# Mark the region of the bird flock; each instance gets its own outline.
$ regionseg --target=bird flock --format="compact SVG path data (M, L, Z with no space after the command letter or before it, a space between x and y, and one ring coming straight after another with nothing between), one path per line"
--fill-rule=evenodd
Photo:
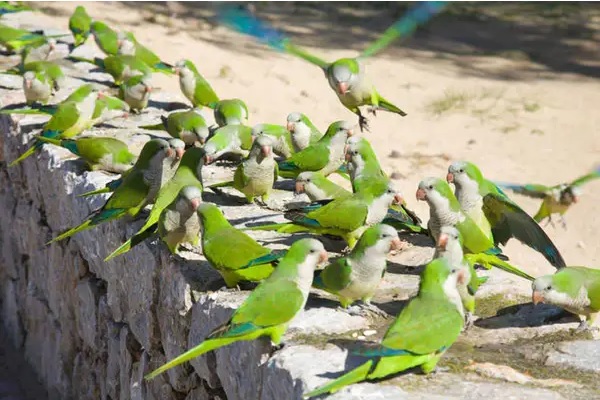
M358 116L358 125L348 121L335 121L322 133L302 112L289 113L285 125L262 123L250 128L248 110L241 99L220 99L192 62L184 59L171 66L137 41L132 32L120 32L90 17L83 6L77 6L68 23L76 49L91 36L105 57L89 59L68 55L67 60L73 63L90 63L113 77L114 87L100 91L92 84L81 85L59 104L52 103L54 94L65 82L60 65L47 59L64 35L49 36L0 24L0 43L8 51L22 54L20 64L5 72L22 75L27 107L5 107L0 113L46 114L51 117L26 151L9 165L15 166L47 144L61 146L84 160L90 169L119 174L103 187L79 196L109 195L108 200L85 221L50 240L51 244L106 222L137 214L152 206L144 224L133 236L105 258L118 257L157 232L171 253L177 253L183 244L198 245L211 266L221 274L228 288L235 288L241 281L259 283L226 323L214 330L204 341L145 376L149 380L172 367L233 342L267 336L278 346L291 320L304 308L312 287L334 294L344 309L356 303L361 312L382 312L371 302L386 271L388 253L405 248L398 234L430 236L437 251L421 273L419 291L393 320L381 342L358 351L365 363L304 396L319 396L363 380L379 379L417 366L428 374L464 330L469 329L477 312L476 291L487 279L477 274L478 269L498 268L532 282L532 303L546 302L556 305L582 317L581 329L593 329L600 307L600 271L592 268L569 266L539 223L558 214L566 228L563 215L581 194L581 185L600 176L600 167L572 182L554 186L531 184L521 185L489 181L475 164L460 160L449 165L446 177L426 177L417 185L416 200L426 202L431 210L426 228L410 208L381 167L367 135L359 136L357 130L368 131L368 122L360 107L371 113L386 111L405 117L406 113L379 94L366 76L364 61L398 37L407 36L443 8L442 2L425 2L412 9L358 57L326 62L294 45L291 40L242 9L231 9L221 14L221 22L278 50L293 54L321 68L342 105ZM172 139L154 138L145 143L139 155L131 152L126 144L116 138L79 135L104 121L144 111L152 94L151 73L177 74L182 94L190 101L192 107L163 115L159 123L138 128L166 131ZM285 208L285 223L255 224L240 230L231 225L217 205L203 201L203 191L210 190L220 196L222 187L233 187L249 202L268 208L275 181L293 179L295 194L305 193L311 201L309 205ZM552 275L533 277L522 268L513 265L500 247L513 238L538 252L558 270ZM272 231L284 234L307 233L314 237L296 240L285 252L263 246L247 234L248 230ZM232 180L204 187L201 168L225 157L239 160ZM542 199L540 210L532 219L502 189ZM344 241L348 245L342 256L331 260L319 238L324 235ZM351 191L327 178L334 173L348 180ZM201 111L211 108L217 125L209 127ZM2 2L2 14L21 11L24 7Z

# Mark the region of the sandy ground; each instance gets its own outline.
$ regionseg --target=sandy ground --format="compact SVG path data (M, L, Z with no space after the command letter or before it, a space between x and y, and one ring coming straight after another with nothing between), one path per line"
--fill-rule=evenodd
M444 176L451 160L463 159L475 162L489 179L513 182L553 184L571 180L587 172L600 163L600 50L597 46L600 35L600 6L589 5L549 11L523 5L523 9L464 10L435 20L411 39L394 45L368 62L369 74L381 93L408 113L406 118L382 112L370 120L372 132L365 134L376 150L385 169L399 177L396 182L413 209L426 221L428 214L427 204L414 200L418 181L427 176ZM192 60L222 98L240 97L249 104L251 124L266 122L283 124L288 112L303 111L323 130L333 120L356 118L338 102L318 69L294 57L276 53L215 23L213 18L217 5L209 3L96 3L84 4L92 17L105 21L115 28L134 31L139 41L156 51L165 61L174 62L184 57ZM354 56L400 13L393 4L379 10L365 3L355 3L354 8L343 8L342 4L300 5L258 4L256 13L287 32L302 45L326 59ZM600 179L586 185L584 197L567 214L568 229L549 226L545 229L562 253L568 265L600 266L600 248L597 233L600 210ZM534 275L553 272L553 268L541 256L513 240L504 250L513 262ZM64 28L76 3L37 3L43 12L35 15L41 24ZM154 83L165 91L179 92L177 79L156 74ZM514 199L528 212L536 213L538 201L515 195Z

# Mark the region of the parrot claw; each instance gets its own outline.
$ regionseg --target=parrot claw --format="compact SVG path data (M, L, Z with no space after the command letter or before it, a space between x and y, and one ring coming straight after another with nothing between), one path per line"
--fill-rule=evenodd
M369 126L367 118L361 115L359 115L359 125L362 133L363 132L366 130L368 132L370 132Z
M231 292L237 292L241 291L241 289L239 285L235 285L237 286L230 288L226 286L221 287L218 291Z
M564 230L568 230L567 229L566 219L561 214L560 221L562 226Z
M272 350L271 354L275 353L276 352L281 351L285 346L286 348L286 343L284 342L282 342L276 345L274 343L272 346Z
M429 376L432 376L441 373L449 372L451 368L447 367L436 366L429 374Z
M383 310L376 306L370 303L364 303L359 306L362 309L363 313L370 313L383 317L389 317L389 314Z
M476 319L472 312L467 312L465 315L465 322L463 330L463 332L465 332L473 327L474 323Z
M379 107L374 106L370 106L367 110L367 112L375 116L376 116L376 112L378 108Z

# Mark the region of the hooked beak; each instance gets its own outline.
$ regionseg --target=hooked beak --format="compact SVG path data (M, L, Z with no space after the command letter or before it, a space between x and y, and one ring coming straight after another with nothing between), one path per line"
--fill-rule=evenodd
M176 155L175 150L173 148L170 148L166 149L166 151L167 157L172 158Z
M458 271L457 276L457 284L462 285L464 285L466 282L466 275L464 270L462 269Z
M287 122L287 123L286 127L289 132L292 133L295 131L295 124L291 122Z
M106 97L107 95L106 93L102 92L98 92L98 98L101 99Z
M347 132L347 136L349 137L353 136L354 132L354 130L352 129L348 129Z
M209 155L205 155L204 157L204 161L205 165L207 165L213 162L213 158Z
M174 66L173 71L175 75L180 75L180 68L176 67L175 68Z
M122 117L124 118L128 118L129 116L129 112L123 112Z
M176 151L176 156L177 160L180 160L182 157L185 151L186 150L182 148L178 148Z
M578 196L573 196L572 198L572 202L575 203L579 202L578 201Z
M304 184L303 182L296 182L295 185L295 194L299 194L304 193L305 189Z
M340 82L338 83L337 84L337 89L338 93L343 95L347 93L349 90L349 86L347 82Z
M199 138L198 140L201 145L204 145L206 141L206 138Z
M537 291L533 291L532 297L532 301L534 305L536 305L540 303L543 303L545 299L544 298L543 294Z
M448 236L449 235L441 233L443 234L440 234L439 239L438 237L437 247L442 250L446 250L447 245L448 241Z
M261 148L262 154L266 157L270 156L271 152L271 146L265 145L266 146L261 146Z
M150 86L145 86L144 91L146 93L151 93L152 91L152 87Z
M453 183L454 181L454 174L450 172L447 175L446 179L448 183Z
M394 196L393 204L401 205L405 204L404 198L398 193L397 192Z
M346 146L345 153L345 161L347 162L351 162L352 158L352 154L349 152L347 148L349 146Z
M420 188L416 191L416 198L417 200L421 200L423 201L427 199L427 195L425 190Z
M201 201L201 199L197 198L193 199L191 201L192 210L195 211L197 210L200 205Z
M319 264L320 264L324 263L328 261L328 253L324 250L320 253L319 260Z
M25 80L25 85L27 89L31 89L32 85L32 81L30 80Z
M400 239L396 237L391 242L390 251L397 250L401 250L403 247L404 242L400 240Z

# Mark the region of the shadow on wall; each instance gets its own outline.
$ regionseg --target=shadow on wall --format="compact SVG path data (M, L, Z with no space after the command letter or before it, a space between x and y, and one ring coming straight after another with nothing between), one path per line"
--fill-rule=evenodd
M551 78L551 72L572 73L592 77L600 77L600 25L593 22L600 17L600 3L555 3L545 2L527 3L495 2L485 3L469 2L450 4L443 13L426 25L418 29L414 36L404 41L398 41L380 55L384 57L407 58L423 61L430 59L442 59L459 66L463 74L508 79L524 79ZM249 46L246 41L236 41L228 34L206 36L207 32L220 26L216 18L219 7L244 7L291 37L295 43L320 49L316 52L325 56L328 49L348 49L357 52L363 49L411 6L410 2L372 2L336 3L314 2L290 2L223 3L169 2L123 2L124 6L139 10L142 6L145 17L140 24L167 20L174 30L185 29L191 35L219 46L262 57L270 50L259 44ZM478 66L486 60L480 56L494 56L515 60L532 61L516 71L513 65L500 65L491 73L488 65L484 73ZM46 3L42 8L47 13L58 12ZM108 15L106 21L112 21Z

